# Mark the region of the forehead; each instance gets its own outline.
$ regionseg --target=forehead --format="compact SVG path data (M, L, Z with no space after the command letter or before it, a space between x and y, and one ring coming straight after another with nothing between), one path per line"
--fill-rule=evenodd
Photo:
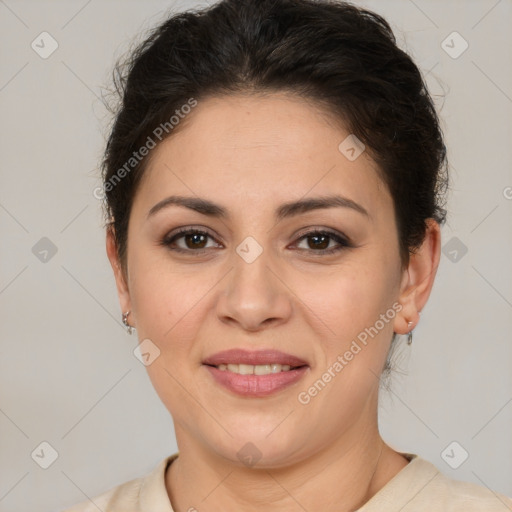
M339 147L351 134L332 115L313 103L285 93L261 96L241 95L214 97L201 101L185 119L181 128L154 148L136 198L147 210L167 195L176 193L204 197L225 205L243 199L245 205L268 207L271 203L304 197L339 193L365 206L369 210L381 210L392 207L391 197L378 175L376 165L365 151L356 160L349 160Z

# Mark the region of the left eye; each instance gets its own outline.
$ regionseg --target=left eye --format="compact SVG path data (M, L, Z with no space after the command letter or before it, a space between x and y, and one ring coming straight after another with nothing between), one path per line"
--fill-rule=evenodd
M303 250L309 250L313 252L326 253L332 253L351 246L347 239L335 233L324 231L312 231L303 235L299 238L299 242L306 241L308 246ZM329 247L331 241L335 241L338 245L330 248Z

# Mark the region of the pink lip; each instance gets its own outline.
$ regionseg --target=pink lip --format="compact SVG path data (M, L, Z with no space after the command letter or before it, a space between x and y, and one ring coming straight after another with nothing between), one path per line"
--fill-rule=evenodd
M291 367L308 366L307 362L295 356L286 353L271 349L267 349L254 351L250 351L243 349L233 349L222 351L207 357L202 363L210 366L217 366L221 364L239 364L260 365L276 363L283 365L290 365Z
M267 349L252 351L241 349L232 349L230 350L222 351L207 357L203 362L204 367L208 370L216 382L238 395L249 397L265 397L290 385L301 379L309 368L308 363L299 357L272 349ZM239 364L258 365L271 364L273 363L292 366L291 370L265 375L242 375L226 370L219 370L216 366L223 364Z
M226 370L220 370L214 366L203 365L217 382L236 394L246 397L264 397L272 394L300 380L308 370L309 366L304 366L292 370L266 375L242 375Z

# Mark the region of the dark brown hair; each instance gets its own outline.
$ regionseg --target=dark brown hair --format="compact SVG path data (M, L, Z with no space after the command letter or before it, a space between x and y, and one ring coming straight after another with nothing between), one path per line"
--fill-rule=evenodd
M377 164L382 177L393 197L402 264L407 265L410 253L420 246L424 238L427 218L432 218L441 224L445 223L444 195L448 182L445 145L433 103L420 72L409 56L398 47L391 28L381 16L348 3L310 0L223 0L210 7L174 14L156 28L114 71L114 80L120 101L103 160L103 177L108 228L114 228L118 252L123 268L127 268L127 235L131 206L149 157L133 160L133 154L142 148L156 128L167 122L186 105L210 96L240 93L290 92L315 102L339 118L347 129L361 140ZM164 132L162 139L173 134L179 125Z

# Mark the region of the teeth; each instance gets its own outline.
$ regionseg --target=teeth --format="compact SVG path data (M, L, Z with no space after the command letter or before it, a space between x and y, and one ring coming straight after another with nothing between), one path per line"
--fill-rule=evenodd
M216 367L222 371L229 371L240 374L245 375L253 374L258 375L265 375L273 373L278 373L282 371L289 371L291 367L290 365L282 365L275 363L270 364L262 365L233 364L221 364Z

